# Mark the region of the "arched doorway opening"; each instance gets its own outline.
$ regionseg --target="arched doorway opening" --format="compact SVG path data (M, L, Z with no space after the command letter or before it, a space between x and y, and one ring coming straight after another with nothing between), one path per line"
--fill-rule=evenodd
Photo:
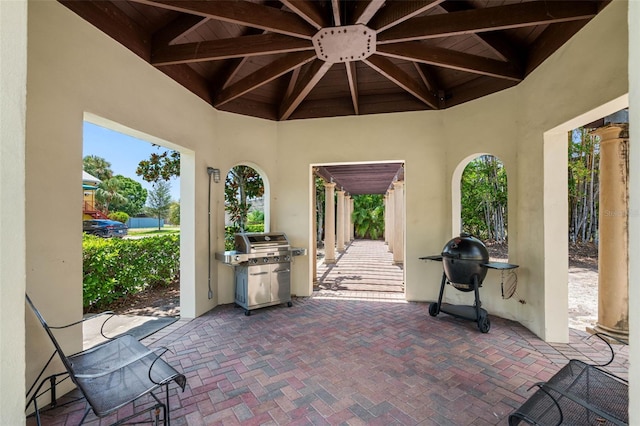
M243 163L232 167L228 172L225 179L225 250L234 250L234 235L239 232L266 232L270 231L270 225L268 181L265 174L256 165Z
M454 233L468 233L483 241L489 251L492 260L508 262L508 196L507 173L503 163L499 158L489 154L478 154L466 158L459 164L454 175L452 184L454 197L453 220L453 227Z

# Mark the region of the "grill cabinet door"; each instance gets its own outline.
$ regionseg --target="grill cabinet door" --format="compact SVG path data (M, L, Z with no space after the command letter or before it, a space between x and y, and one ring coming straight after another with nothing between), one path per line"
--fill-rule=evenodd
M271 265L256 265L248 268L248 306L260 305L271 301L271 275L270 273Z
M279 264L274 264L273 269L271 283L271 301L286 301L290 300L290 263L281 263Z

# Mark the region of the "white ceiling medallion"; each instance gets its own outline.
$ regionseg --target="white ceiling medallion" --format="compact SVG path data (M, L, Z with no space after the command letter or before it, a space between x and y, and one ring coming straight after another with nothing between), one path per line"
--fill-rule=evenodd
M318 58L330 63L350 62L364 59L375 53L376 45L376 31L373 30L363 25L351 25L349 26L329 27L323 28L316 33L312 39L315 50Z

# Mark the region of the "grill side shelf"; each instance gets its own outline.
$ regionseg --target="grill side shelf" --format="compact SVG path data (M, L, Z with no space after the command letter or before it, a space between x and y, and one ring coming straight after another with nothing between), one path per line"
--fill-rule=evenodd
M419 260L427 260L438 261L442 261L443 257L442 255L432 255L430 256L420 257Z

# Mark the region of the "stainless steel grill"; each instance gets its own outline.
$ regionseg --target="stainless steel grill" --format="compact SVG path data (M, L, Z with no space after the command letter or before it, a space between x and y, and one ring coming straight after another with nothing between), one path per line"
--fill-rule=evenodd
M234 267L235 295L235 303L245 309L245 315L250 315L251 310L283 303L292 306L291 297L291 280L290 276L291 260L293 256L306 255L306 249L300 248L291 248L285 233L272 232L270 233L239 233L235 235L234 251L216 252L216 259L226 264Z

